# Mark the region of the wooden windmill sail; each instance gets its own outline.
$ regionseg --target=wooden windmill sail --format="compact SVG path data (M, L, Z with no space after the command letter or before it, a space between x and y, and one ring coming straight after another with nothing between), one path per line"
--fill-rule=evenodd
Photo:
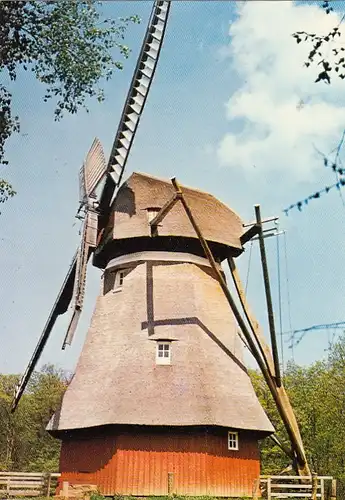
M174 491L178 493L227 496L248 494L253 480L259 473L258 440L275 432L255 394L243 362L240 342L236 331L240 329L268 384L291 441L291 448L287 453L302 475L310 474L296 418L279 376L279 367L272 334L273 356L248 308L234 260L241 253L246 242L258 234L263 253L262 226L258 210L256 222L246 231L240 218L230 209L208 194L136 172L121 185L125 166L155 71L164 36L170 5L169 1L156 1L153 10L108 162L106 162L100 142L95 140L80 170L80 202L78 214L83 220L81 241L35 351L16 391L12 411L16 408L40 356L58 315L65 313L72 301L72 315L62 348L72 341L83 306L87 266L92 253L94 265L104 270L104 279L88 333L73 379L64 397L61 407L47 427L51 433L62 440L61 469L63 480L98 484L104 494L162 495ZM244 318L238 309L227 285L221 263L227 260L244 310ZM94 449L93 457L86 464L85 451ZM196 475L193 479L185 474L191 467ZM148 478L145 482L140 470L145 470ZM139 465L139 471L129 475ZM270 295L266 286L268 305Z

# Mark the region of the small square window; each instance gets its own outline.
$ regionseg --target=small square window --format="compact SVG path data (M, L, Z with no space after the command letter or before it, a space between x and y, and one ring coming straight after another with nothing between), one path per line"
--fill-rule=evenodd
M238 436L238 432L229 431L228 434L228 449L231 450L238 450L239 448Z
M156 351L156 363L159 364L163 364L168 365L166 364L171 364L171 343L167 341L164 342L161 341L157 342Z

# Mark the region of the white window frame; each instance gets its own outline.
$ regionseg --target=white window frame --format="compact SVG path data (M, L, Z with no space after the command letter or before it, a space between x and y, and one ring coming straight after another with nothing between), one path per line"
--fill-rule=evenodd
M156 364L161 365L170 365L171 363L171 341L157 341L156 348ZM168 353L168 356L165 356L165 353Z
M227 436L228 442L228 450L233 451L238 451L239 449L239 441L238 432L234 431L228 431L228 438Z
M116 292L122 290L124 280L125 276L125 271L124 269L120 269L115 272L115 277L113 291Z

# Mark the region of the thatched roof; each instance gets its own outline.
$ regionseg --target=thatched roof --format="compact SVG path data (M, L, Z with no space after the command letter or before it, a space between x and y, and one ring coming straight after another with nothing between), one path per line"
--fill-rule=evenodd
M114 240L146 236L150 236L150 228L148 223L147 208L160 208L172 197L175 192L171 182L141 173L133 173L121 187L117 195L112 208L113 213L108 230L113 227L113 236ZM235 212L211 195L202 191L182 186L186 199L205 237L209 241L223 244L241 251L242 247L239 237L244 233L241 219ZM158 232L160 236L179 236L196 238L196 234L185 213L181 203L177 203L159 226Z
M207 259L193 263L193 255L185 258L186 262L182 262L181 253L175 257L172 251L170 262L157 252L148 252L139 256L136 263L130 255L132 268L125 278L122 290L116 293L109 291L99 296L84 346L77 366L75 375L64 397L61 409L52 419L47 428L54 431L85 428L113 424L159 425L168 426L214 425L238 429L246 429L271 433L273 429L256 396L243 363L241 343L237 334L237 325L219 284L212 276ZM153 338L171 338L172 342L172 365L160 366L155 364L156 344ZM238 227L237 217L229 211L234 227ZM144 176L133 176L132 181L143 183ZM209 230L218 238L218 233L209 225ZM142 198L134 188L136 200ZM140 232L140 223L133 222ZM105 280L111 270L105 270ZM123 255L121 266L127 259ZM116 258L110 266L116 266ZM141 199L140 206L146 205ZM124 225L119 231L125 232ZM132 223L127 216L128 225Z

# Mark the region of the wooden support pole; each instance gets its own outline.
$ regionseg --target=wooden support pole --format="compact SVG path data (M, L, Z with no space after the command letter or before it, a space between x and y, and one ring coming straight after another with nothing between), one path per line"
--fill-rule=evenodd
M65 498L63 499L68 499L69 495L69 482L67 481L63 481L62 484L62 496Z
M173 491L174 485L173 487L174 479L174 474L172 472L168 472L168 495L171 496L173 495Z
M199 239L201 245L208 259L214 274L217 278L227 300L232 310L238 324L257 362L266 381L277 406L277 408L284 423L297 458L298 470L299 474L307 476L311 474L307 462L297 422L288 397L283 387L277 387L275 380L270 374L262 357L240 313L227 285L222 273L218 269L216 262L210 249L184 197L177 180L173 177L172 183L179 196L188 217Z
M269 371L271 376L275 377L275 369L273 360L271 352L260 330L259 324L251 313L246 297L245 290L236 267L234 260L231 256L227 260L236 290L241 303L242 308L244 312L246 318L251 329L254 337L260 350L262 356Z
M260 487L260 478L256 478L254 481L253 486L253 490L252 494L253 500L257 500L259 499Z
M48 473L46 476L46 496L49 500L50 497L51 485L51 473Z
M325 500L325 491L324 478L322 477L320 478L321 488L321 500Z
M250 310L246 297L244 288L235 264L234 259L230 257L227 259L234 284L246 318L258 345L263 358L270 373L274 378L275 370L272 354L260 330L259 324ZM284 387L277 388L277 397L281 400L281 404L285 406L286 411L290 414L288 417L293 428L297 439L302 443L297 422L295 416ZM287 455L294 460L293 452L291 451ZM303 473L308 476L309 470L307 470ZM281 414L284 423L285 422L284 418ZM286 454L287 450L283 450ZM275 437L271 436L273 440Z
M331 493L330 500L336 500L337 494L337 481L336 479L332 479L331 488Z
M316 473L314 471L312 474L312 488L311 499L313 500L317 500L317 496L318 482L318 478Z
M281 385L281 379L279 362L278 349L275 330L274 318L272 300L270 286L269 277L266 254L262 228L261 215L260 210L260 206L256 204L255 208L256 218L257 224L260 229L258 234L262 266L265 289L268 317L270 331L274 365L275 367L275 377L279 388Z
M267 480L267 500L271 500L271 477L268 477Z

